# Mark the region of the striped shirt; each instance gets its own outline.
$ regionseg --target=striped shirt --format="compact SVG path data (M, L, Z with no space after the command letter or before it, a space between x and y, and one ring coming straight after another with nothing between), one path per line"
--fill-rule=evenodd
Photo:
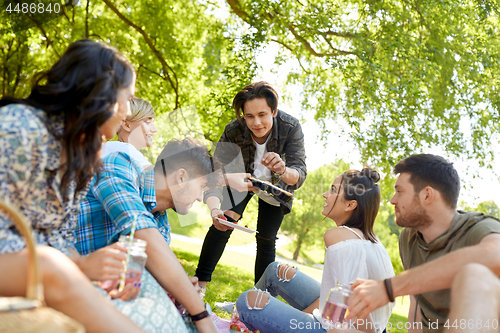
M136 230L147 228L157 228L164 237L168 244L170 244L170 227L166 211L150 212L157 206L154 183L154 170L144 171L139 163L123 152L114 152L104 158L102 169L99 175L99 181L95 175L90 185L90 189L86 197L81 203L78 218L78 226L76 234L78 251L84 255L116 242L120 236L129 234L134 216L137 216Z

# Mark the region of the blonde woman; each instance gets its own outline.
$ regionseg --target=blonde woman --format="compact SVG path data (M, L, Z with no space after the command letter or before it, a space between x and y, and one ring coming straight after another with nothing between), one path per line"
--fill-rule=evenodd
M140 98L135 97L130 101L131 115L123 121L118 132L118 140L108 142L103 145L101 156L103 158L114 152L123 152L127 154L141 165L145 171L153 170L153 165L140 153L140 149L152 146L154 134L158 132L154 124L155 112L151 104L147 101Z

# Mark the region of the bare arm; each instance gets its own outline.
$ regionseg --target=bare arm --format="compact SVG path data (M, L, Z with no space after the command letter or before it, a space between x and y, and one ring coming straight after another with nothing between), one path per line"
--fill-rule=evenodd
M192 315L199 314L205 310L204 304L186 273L173 252L168 245L163 237L157 229L153 228L139 229L135 232L136 238L147 241L147 247L146 252L148 256L146 267L164 289L174 296L187 310ZM199 332L217 332L209 316L208 317L195 323Z
M284 175L281 176L281 178L285 183L289 185L296 185L299 179L299 172L295 169L290 167L286 167L286 171Z
M466 265L472 263L478 263L487 267L493 271L496 276L500 275L500 238L500 234L489 234L482 239L479 244L461 249L448 254L438 259L406 271L392 278L392 284L394 297L405 295L415 295L435 290L451 288L453 279L458 272ZM389 300L385 289L383 281L365 280L358 279L353 285L354 291L349 301L349 306L350 312L349 319L356 317L364 318L374 310L388 303Z
M208 207L210 211L217 208L217 210L220 206L220 199L216 196L211 196L206 199L206 204Z
M477 245L460 249L433 261L404 272L391 279L395 297L405 295L415 295L435 290L451 288L453 280L457 273L465 266L470 263L479 263L491 269L497 276L500 275L500 234L489 234L482 239Z
M231 228L220 223L216 218L216 217L225 219L224 217L224 213L220 208L219 210L220 203L220 199L216 196L211 196L213 197L209 197L205 200L207 205L210 210L210 212L212 219L213 224L215 228L221 231L225 231L233 228Z
M422 333L423 331L422 332L423 327L421 319L420 309L414 296L413 295L409 295L410 299L410 305L408 315L408 323L412 323L411 328L408 329L408 333Z

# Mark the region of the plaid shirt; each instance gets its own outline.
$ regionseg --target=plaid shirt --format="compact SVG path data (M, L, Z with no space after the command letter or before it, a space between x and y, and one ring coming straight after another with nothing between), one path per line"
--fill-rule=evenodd
M116 242L120 235L129 235L134 215L138 216L136 230L147 228L157 228L164 237L168 244L170 244L170 227L166 211L151 213L150 211L156 207L156 199L154 183L154 170L144 172L141 166L128 155L122 152L114 152L104 158L102 169L99 175L99 181L94 177L90 185L90 189L86 197L81 203L78 217L77 240L77 250L84 255Z
M273 152L278 154L285 163L286 167L292 168L298 171L299 175L299 179L295 185L287 185L277 174L272 173L272 183L293 194L294 190L300 188L303 184L307 175L307 171L305 161L306 158L304 144L304 137L300 123L296 118L278 109L278 115L273 118L273 126L270 134L270 138L266 146L268 152ZM252 174L256 148L250 130L243 119L241 123L236 119L227 125L219 141L215 150L214 157L215 161L223 165L225 172L231 173L246 172ZM222 189L213 189L205 192L204 201L211 196L217 196L222 202ZM285 204L281 204L282 214L288 214L291 210L293 200ZM243 166L236 162L240 153L241 155L245 170L240 170Z

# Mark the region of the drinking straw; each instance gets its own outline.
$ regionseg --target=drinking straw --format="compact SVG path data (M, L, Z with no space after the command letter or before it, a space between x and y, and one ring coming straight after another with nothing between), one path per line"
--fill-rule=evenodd
M124 268L122 273L119 287L118 291L122 291L125 285L126 274L131 250L133 243L135 230L136 226L137 216L135 214L132 223L131 230L129 238L129 242L127 250L127 254Z

